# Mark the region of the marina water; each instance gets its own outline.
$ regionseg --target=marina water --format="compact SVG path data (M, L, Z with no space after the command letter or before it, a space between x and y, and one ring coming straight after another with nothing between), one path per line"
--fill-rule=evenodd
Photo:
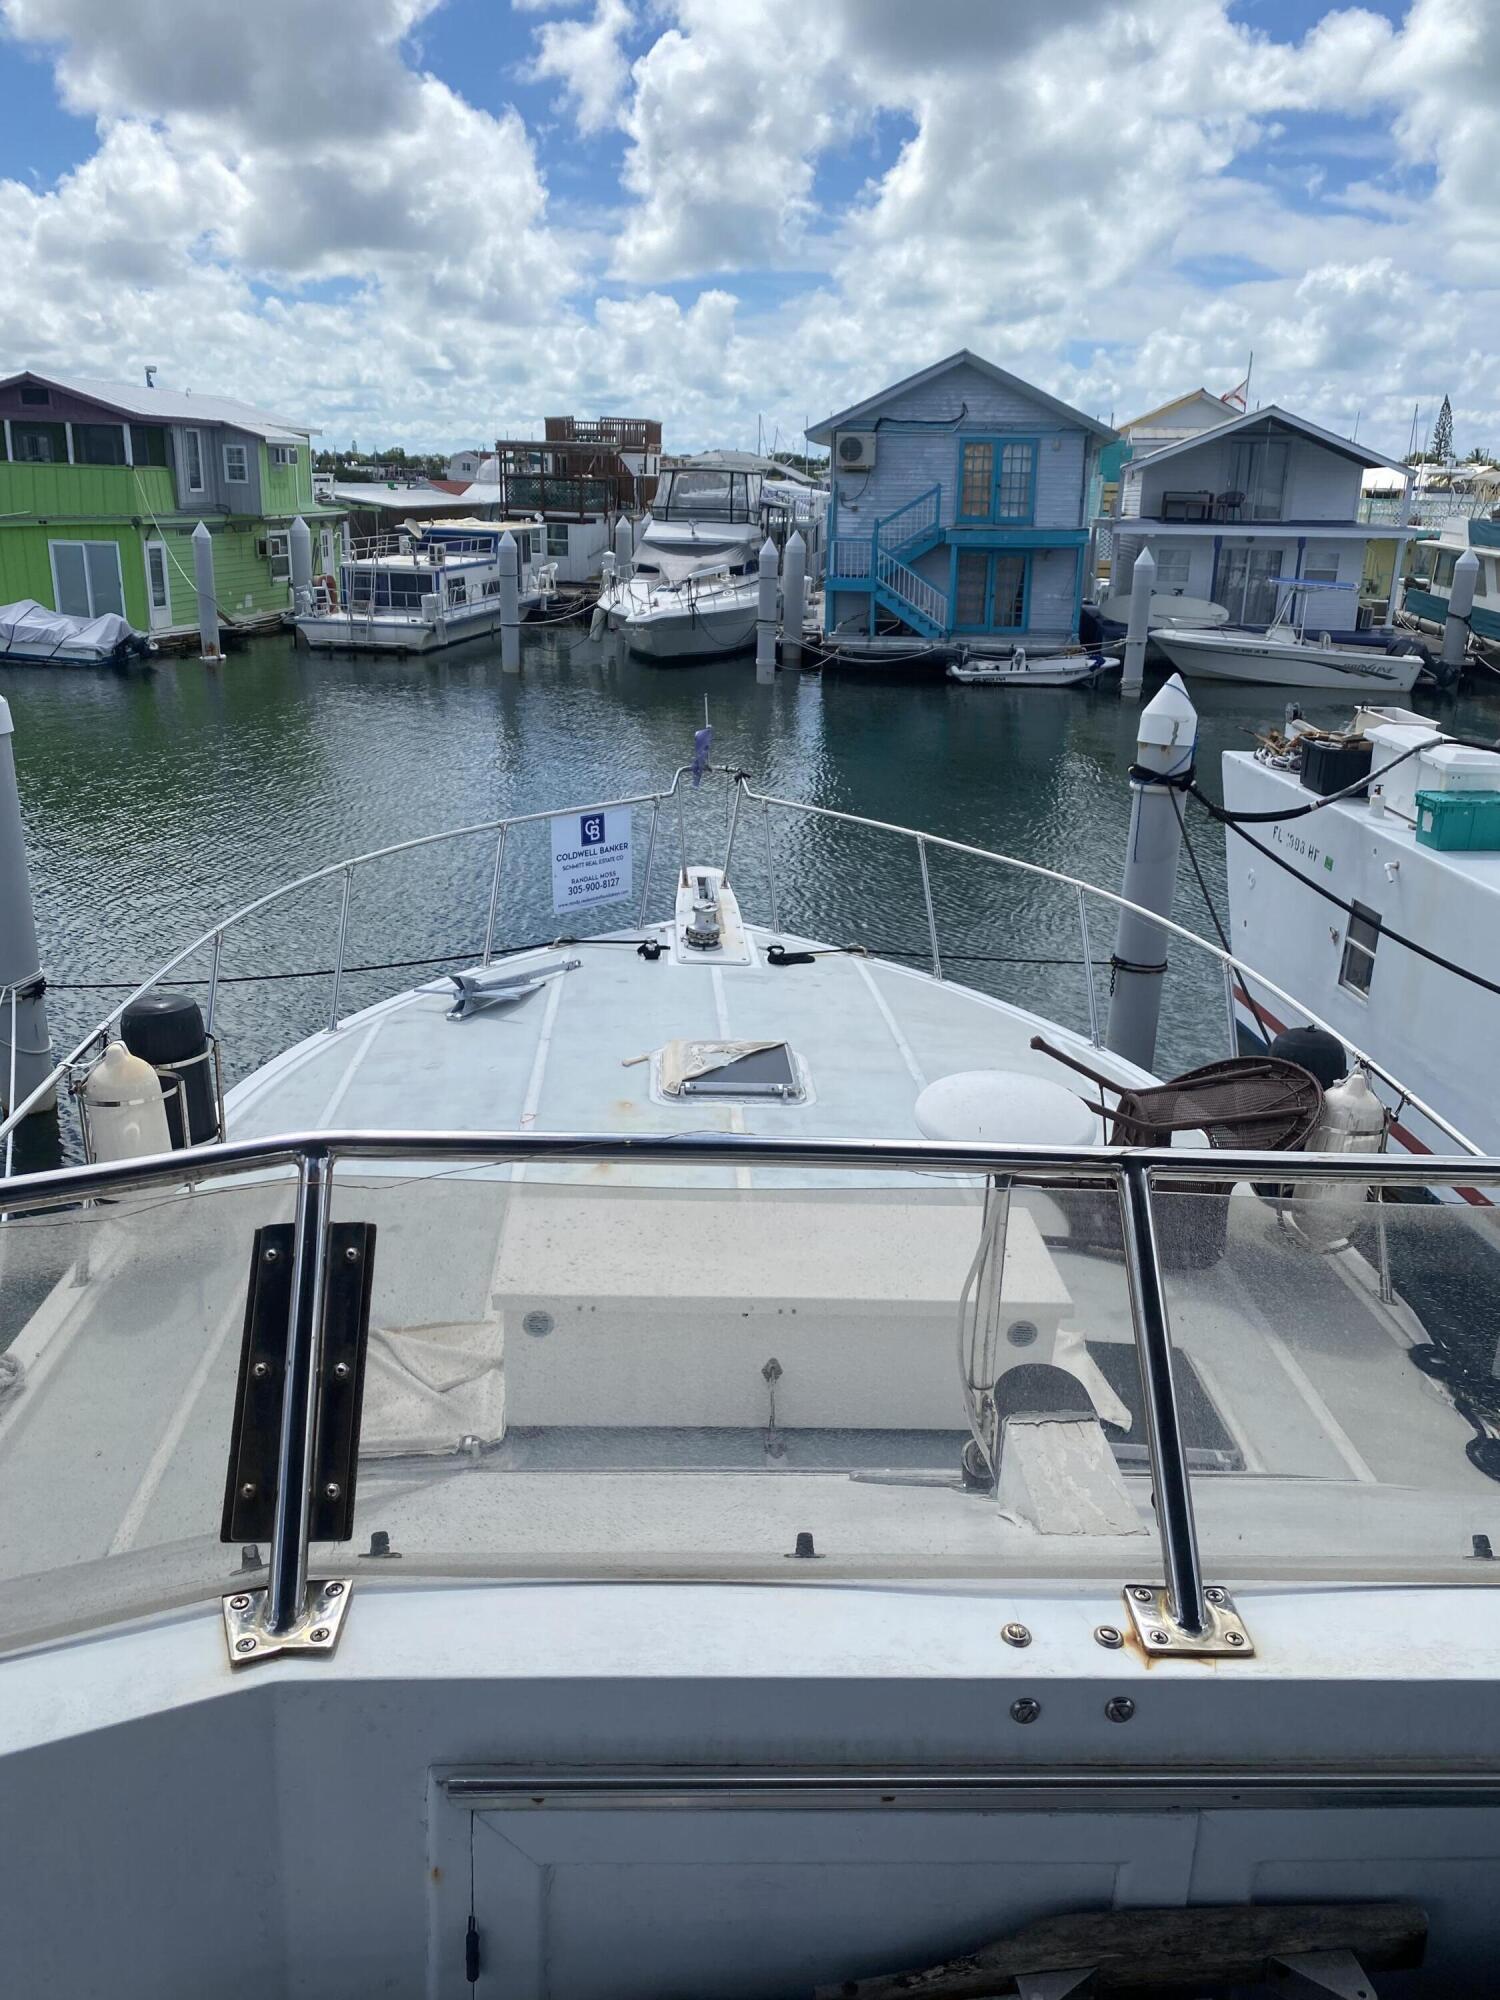
M21 668L6 674L55 1044L67 1048L115 999L103 982L133 982L218 919L279 883L354 854L463 824L657 789L690 757L707 696L714 756L777 795L932 831L1119 888L1138 709L1114 690L1015 693L959 687L939 677L784 672L762 687L745 656L671 669L639 663L568 625L526 632L522 673L502 673L498 641L484 640L425 660L311 655L280 635L255 640L213 669L192 658L163 659L152 673L132 676ZM945 974L1086 1030L1089 1016L1075 896L1053 884L934 850L931 877ZM347 960L353 972L339 998L342 1015L475 955L483 940L495 847L489 835L362 868L354 878ZM928 931L911 844L875 832L779 818L773 840L781 926L926 965ZM218 1017L228 1082L327 1019L340 891L335 880L234 930L226 942ZM1169 978L1157 1066L1168 1073L1225 1053L1224 992L1211 967L1178 949ZM496 936L500 950L553 937L546 826L518 830L508 848ZM1219 754L1284 718L1279 690L1198 686L1200 776L1217 795ZM765 829L750 818L738 829L734 872L749 913L769 918ZM688 858L722 859L728 788L707 782L688 810ZM1188 832L1217 909L1225 915L1223 834L1193 807ZM664 814L652 869L651 914L668 911L679 831ZM1113 916L1095 902L1090 927L1098 1009L1106 1011ZM1495 702L1472 697L1433 711L1450 728L1493 734ZM1203 898L1184 859L1175 914L1211 937ZM636 901L587 912L592 932L634 926ZM1347 721L1347 695L1302 704L1312 720ZM634 896L641 894L650 808L636 818Z

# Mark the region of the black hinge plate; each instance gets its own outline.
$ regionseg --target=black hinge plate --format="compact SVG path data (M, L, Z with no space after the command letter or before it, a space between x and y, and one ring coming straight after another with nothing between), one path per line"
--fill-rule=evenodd
M258 1229L254 1241L220 1533L223 1542L263 1541L272 1535L293 1273L294 1227L289 1222ZM322 1369L313 1457L314 1486L309 1539L340 1542L352 1537L359 1439L376 1230L372 1223L344 1222L329 1226Z

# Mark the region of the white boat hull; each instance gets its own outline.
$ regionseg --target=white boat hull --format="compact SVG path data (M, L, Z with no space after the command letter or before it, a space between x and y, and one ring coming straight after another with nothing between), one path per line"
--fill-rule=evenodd
M1392 655L1362 647L1325 647L1250 633L1240 633L1155 629L1150 636L1175 669L1187 676L1266 685L1363 691L1372 688L1409 692L1418 678L1423 663L1417 655Z
M747 651L756 645L757 597L753 591L728 594L706 605L701 599L688 608L671 603L626 615L618 625L631 652L657 661L697 659Z
M408 653L433 651L479 637L498 635L502 625L498 606L491 601L466 613L451 614L441 621L381 613L368 616L359 611L337 611L300 617L294 621L298 635L312 649ZM539 594L522 595L519 605L520 621L525 623L543 603Z
M1011 687L1021 689L1070 687L1089 684L1120 665L1117 658L1095 655L1066 655L1054 657L1030 658L1018 663L1008 660L965 660L951 663L946 671L950 679L966 685Z

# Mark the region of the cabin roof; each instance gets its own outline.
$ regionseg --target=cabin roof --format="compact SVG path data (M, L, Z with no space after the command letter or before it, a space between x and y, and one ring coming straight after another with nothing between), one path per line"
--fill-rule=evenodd
M1241 435L1254 436L1259 428L1267 434L1289 432L1306 438L1362 466L1404 471L1402 463L1352 440L1344 438L1275 405L1269 405L1161 447L1131 461L1128 469L1131 475L1174 456L1226 438Z
M1127 435L1136 428L1200 400L1222 409L1229 407L1222 398L1201 387L1185 393L1147 411L1122 422L1118 427L1121 434Z
M895 383L863 401L838 412L806 430L808 441L830 447L835 431L863 422L896 396L937 379L962 366L972 367L1001 385L1023 395L1060 418L1089 431L1104 440L1112 441L1117 434L1109 425L1082 412L967 349L961 349L942 360Z
M223 424L256 434L269 441L292 443L304 442L318 433L312 426L274 416L234 399L24 370L0 378L0 389L22 381L33 381L58 389L74 397L95 402L142 422Z

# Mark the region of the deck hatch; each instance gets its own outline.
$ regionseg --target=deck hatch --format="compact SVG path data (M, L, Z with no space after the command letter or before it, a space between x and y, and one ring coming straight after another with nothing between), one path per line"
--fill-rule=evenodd
M659 1087L666 1098L767 1099L801 1103L807 1094L801 1066L786 1041L670 1041L661 1050L658 1066Z

